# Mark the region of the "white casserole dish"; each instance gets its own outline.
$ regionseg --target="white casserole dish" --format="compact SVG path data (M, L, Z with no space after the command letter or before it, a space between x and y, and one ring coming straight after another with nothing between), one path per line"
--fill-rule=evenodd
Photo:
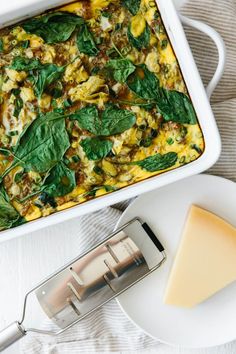
M190 95L194 106L203 132L205 143L205 150L199 159L189 164L176 169L126 187L120 190L84 203L66 210L62 211L15 228L1 232L0 241L4 241L14 237L28 233L75 217L104 207L149 191L181 179L204 171L212 166L217 160L220 154L221 148L221 143L219 134L209 101L211 94L218 83L223 73L225 62L225 49L223 41L218 33L208 26L200 22L191 20L181 16L179 17L171 0L156 0L159 9L165 26L178 60ZM180 20L185 24L192 26L204 32L212 38L215 42L219 52L219 63L215 74L206 91L205 90L195 63L183 29ZM0 28L40 13L46 10L73 1L63 0L22 0L12 9L10 3L7 10L0 10Z

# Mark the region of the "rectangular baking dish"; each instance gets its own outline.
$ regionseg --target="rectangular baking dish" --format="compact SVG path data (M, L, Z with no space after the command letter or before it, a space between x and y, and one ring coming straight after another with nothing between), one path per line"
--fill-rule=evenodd
M221 143L219 134L212 110L209 101L210 96L217 83L222 75L225 61L225 52L223 42L218 34L208 26L192 20L184 18L181 19L185 24L190 25L203 31L212 37L215 41L219 51L219 64L215 75L207 90L204 87L194 60L188 43L178 14L171 0L156 0L160 12L167 32L178 60L188 90L198 117L205 141L205 148L204 152L199 159L172 171L166 172L122 189L86 202L85 203L34 221L28 222L27 224L5 231L1 231L0 242L55 224L60 223L64 221L105 207L110 205L152 190L189 176L200 173L209 168L216 162L219 157L221 150ZM73 2L66 0L23 0L16 5L10 5L0 10L0 28L14 23L43 12L48 9L53 8L66 3Z

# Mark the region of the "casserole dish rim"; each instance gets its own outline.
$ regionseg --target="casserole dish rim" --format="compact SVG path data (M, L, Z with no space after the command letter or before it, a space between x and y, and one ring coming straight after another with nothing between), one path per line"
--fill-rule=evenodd
M50 226L99 209L160 187L186 177L202 172L212 166L217 160L220 154L221 148L220 138L212 110L204 87L194 60L181 23L172 1L160 0L155 0L159 9L164 25L182 72L183 77L197 115L199 124L203 134L205 145L204 153L196 160L188 164L138 182L125 187L117 191L96 198L62 211L58 211L46 217L42 217L36 220L28 222L21 226L6 230L0 232L0 242ZM0 28L15 22L19 22L21 19L33 16L47 10L61 5L68 4L76 1L60 0L51 0L49 6L47 1L34 0L18 8L18 17L13 21L15 11L9 12L8 15L0 13ZM2 21L3 18L8 19L8 23ZM29 11L32 7L32 12Z

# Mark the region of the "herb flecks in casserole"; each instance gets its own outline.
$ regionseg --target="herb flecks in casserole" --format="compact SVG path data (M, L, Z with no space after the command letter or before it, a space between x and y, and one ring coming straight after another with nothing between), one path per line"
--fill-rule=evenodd
M89 0L74 3L0 31L0 173L1 177L0 204L0 229L6 229L70 207L145 179L194 161L201 155L204 149L204 142L194 109L188 94L177 62L154 1L142 0Z

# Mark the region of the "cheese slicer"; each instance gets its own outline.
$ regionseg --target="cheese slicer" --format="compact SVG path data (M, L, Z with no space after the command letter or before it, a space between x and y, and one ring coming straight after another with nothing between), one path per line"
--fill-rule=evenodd
M57 335L62 333L101 307L112 299L118 296L161 266L166 261L166 254L163 246L147 223L136 217L111 234L100 243L65 266L56 272L29 291L26 295L24 301L23 312L21 320L14 322L0 332L0 351L2 351L23 337L29 332L35 332L40 334L53 335ZM56 332L33 328L25 328L24 324L28 297L34 294L45 313L58 327L58 331Z

